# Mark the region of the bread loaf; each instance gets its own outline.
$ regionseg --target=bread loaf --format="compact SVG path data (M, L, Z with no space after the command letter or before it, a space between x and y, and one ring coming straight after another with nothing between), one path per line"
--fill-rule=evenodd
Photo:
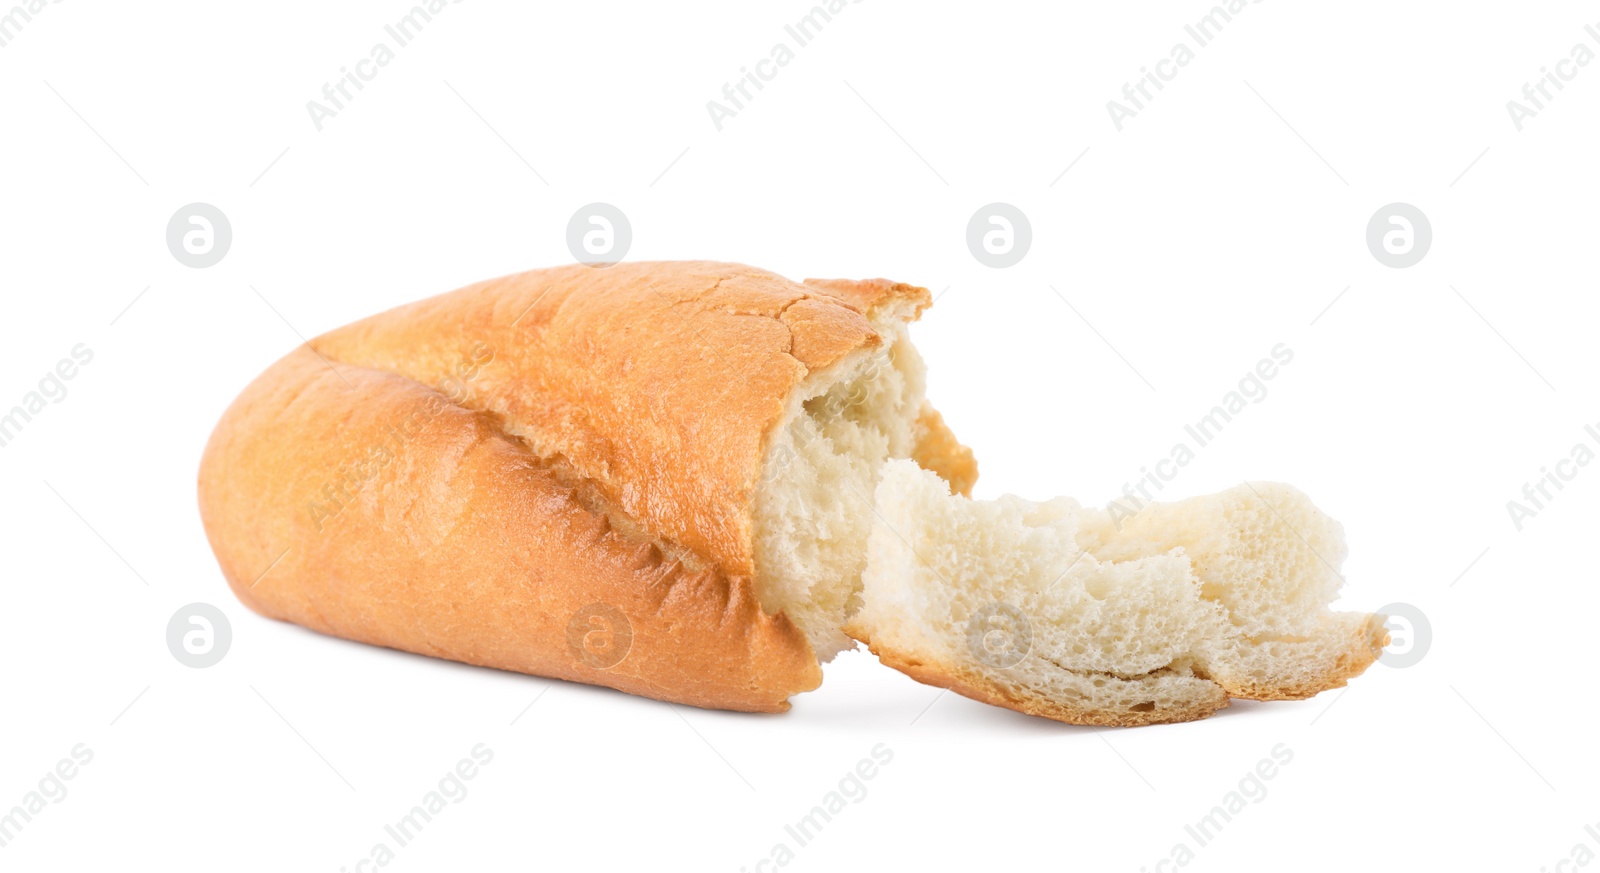
M199 475L201 517L229 585L252 610L331 635L463 662L588 683L701 707L773 712L821 683L821 663L863 641L890 667L983 701L1077 724L1134 725L1206 717L1233 697L1280 699L1310 696L1363 671L1386 643L1381 616L1329 612L1344 548L1340 528L1287 486L1260 485L1146 510L1121 523L1068 499L970 501L977 466L925 398L924 369L906 327L932 302L926 289L887 281L791 280L735 263L671 262L542 270L496 279L386 312L317 337L270 367L227 410L208 444Z
M888 457L915 458L965 491L976 474L971 458L922 398L922 369L904 329L931 302L926 289L883 281L795 283L768 272L732 264L684 262L550 269L492 280L383 313L313 339L258 376L224 414L206 449L199 475L200 510L210 542L236 596L257 612L339 637L492 667L596 684L666 700L734 710L782 711L790 695L818 687L823 659L853 644L840 630L862 567L877 464Z

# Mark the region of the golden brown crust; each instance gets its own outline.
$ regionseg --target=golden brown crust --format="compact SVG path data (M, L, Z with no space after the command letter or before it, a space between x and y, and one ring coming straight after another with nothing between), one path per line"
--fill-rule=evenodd
M525 273L479 284L381 314L329 333L312 344L331 360L393 372L442 389L467 348L481 342L496 350L496 361L472 382L484 410L506 420L541 457L558 456L607 502L651 534L734 575L754 576L750 503L762 468L765 436L783 416L794 391L807 376L884 342L863 312L901 300L920 301L926 290L878 281L808 287L761 270L733 263L623 263L601 270L580 265Z
M972 488L978 478L978 467L972 450L960 443L945 423L940 413L929 404L925 404L917 421L917 440L911 456L921 468L934 472L950 484L952 493L970 497Z
M914 320L932 304L932 296L926 288L879 278L866 280L826 279L808 278L803 284L849 303L855 310L874 318L882 308L888 307L900 310L900 316L907 321Z
M1130 727L1191 721L1205 718L1228 705L1228 697L1219 689L1214 697L1185 709L1169 709L1146 712L1116 711L1074 706L1065 701L1036 697L1022 697L957 664L930 664L914 659L905 658L893 651L882 650L869 644L869 648L884 664L928 685L945 688L976 701L1070 724L1084 726Z
M699 706L755 711L785 711L789 695L817 687L822 675L804 636L786 617L763 614L747 580L710 570L691 572L646 541L614 529L489 416L462 408L438 392L403 377L340 364L337 373L304 347L283 359L241 395L213 436L200 473L201 510L209 538L233 590L252 610L349 639L487 666L595 684ZM594 603L616 610L595 609L596 619L580 612Z
M496 279L396 309L330 332L282 359L243 392L220 421L202 461L199 484L202 519L225 575L241 600L260 613L341 637L487 666L608 686L661 699L735 710L783 711L791 694L817 687L822 674L805 636L785 616L763 614L752 587L751 503L768 431L782 418L800 382L884 341L865 314L891 306L914 318L928 292L887 282L812 289L740 264L685 263L558 268ZM583 647L621 628L631 630L631 646L619 663Z
M1382 615L1370 615L1352 625L1344 649L1323 663L1305 664L1297 671L1277 663L1279 672L1272 682L1256 681L1247 676L1208 676L1216 685L1216 695L1185 709L1155 710L1147 713L1074 706L1065 700L1020 696L961 664L951 662L931 663L925 658L909 656L872 643L858 622L848 630L886 665L925 684L948 689L974 700L1076 725L1128 727L1189 721L1204 718L1227 706L1230 698L1263 701L1306 699L1324 691L1343 687L1380 657L1390 638Z

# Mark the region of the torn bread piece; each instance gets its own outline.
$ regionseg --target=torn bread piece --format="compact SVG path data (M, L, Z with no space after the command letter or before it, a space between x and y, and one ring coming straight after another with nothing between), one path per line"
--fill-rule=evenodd
M981 701L1074 724L1130 726L1200 719L1227 705L1228 698L1299 699L1341 685L1373 663L1387 641L1382 616L1328 611L1341 582L1336 569L1344 554L1342 529L1289 485L1247 484L1221 494L1150 507L1118 527L1109 514L1061 497L1039 504L1008 495L992 502L951 495L946 482L908 462L888 461L878 487L859 608L846 627L885 663L917 679Z

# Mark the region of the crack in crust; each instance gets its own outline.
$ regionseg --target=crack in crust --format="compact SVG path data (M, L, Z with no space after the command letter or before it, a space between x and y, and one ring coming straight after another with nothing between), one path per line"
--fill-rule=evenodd
M697 263L621 264L599 271L580 266L532 273L471 287L386 313L319 337L318 346L340 361L395 373L438 387L449 372L448 336L470 338L496 349L496 360L474 384L473 407L501 418L540 457L562 456L573 478L589 480L599 499L648 535L735 575L754 576L749 507L761 469L764 439L783 414L787 399L804 380L884 341L866 316L879 307L921 303L926 290L884 282L800 284L741 265ZM519 312L518 328L497 317L506 311Z

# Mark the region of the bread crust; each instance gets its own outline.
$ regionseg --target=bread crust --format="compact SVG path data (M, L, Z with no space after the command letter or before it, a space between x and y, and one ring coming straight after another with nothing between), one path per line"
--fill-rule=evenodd
M969 497L978 476L978 467L972 450L959 442L938 411L929 404L925 404L917 421L917 440L912 452L912 459L921 467L937 474L950 485L952 493Z
M924 684L945 688L974 700L1076 725L1128 727L1189 721L1204 718L1225 707L1231 698L1259 701L1302 700L1345 685L1376 661L1390 641L1385 615L1342 614L1355 619L1327 645L1315 645L1305 663L1293 665L1280 655L1269 680L1257 680L1246 674L1210 675L1198 671L1196 677L1211 686L1208 694L1187 706L1159 708L1146 713L1079 705L1058 698L1020 695L962 663L902 652L872 641L869 630L859 619L847 625L847 631L885 664Z
M1091 706L1075 706L1069 701L1051 697L1020 695L962 663L909 654L872 641L868 629L859 621L852 622L846 630L879 658L880 662L922 683L954 691L973 700L1075 725L1127 727L1184 722L1205 718L1228 705L1231 698L1259 701L1302 700L1345 685L1379 658L1390 639L1383 615L1358 616L1335 642L1336 655L1319 645L1312 660L1293 670L1279 662L1270 681L1260 681L1243 674L1210 676L1198 673L1196 677L1211 686L1208 693L1186 706L1159 708L1145 713Z
M924 684L948 689L973 700L1023 713L1081 726L1131 727L1192 721L1205 718L1228 706L1229 699L1220 686L1216 686L1215 693L1184 707L1171 707L1143 713L1074 705L1064 700L1039 696L1022 696L957 663L928 663L922 659L906 657L893 650L881 649L868 643L869 650L879 657L880 662Z
M709 262L641 262L599 269L576 265L503 277L395 309L330 332L311 343L330 360L394 373L444 389L454 368L479 342L494 349L495 361L473 380L471 404L496 417L541 457L555 459L617 513L639 524L648 535L676 546L684 557L741 576L754 576L751 506L770 434L801 383L885 342L868 319L880 308L907 306L913 319L928 299L926 289L878 280L803 285L749 266Z
M1323 657L1299 670L1283 670L1274 681L1256 681L1247 676L1221 676L1215 677L1231 697L1259 701L1298 700L1310 698L1324 691L1344 687L1350 679L1360 675L1379 658L1391 639L1385 624L1387 616L1369 613L1350 623L1342 638L1336 638L1332 647L1338 654L1324 653Z
M269 368L230 406L212 436L199 469L199 504L209 540L236 595L257 612L341 637L475 664L601 685L696 706L767 712L787 710L789 695L817 687L822 674L807 639L786 616L763 614L753 589L752 500L769 436L801 384L885 342L871 323L887 309L911 319L929 302L926 290L877 280L811 288L744 265L684 262L564 267L495 279L383 313L316 338Z

